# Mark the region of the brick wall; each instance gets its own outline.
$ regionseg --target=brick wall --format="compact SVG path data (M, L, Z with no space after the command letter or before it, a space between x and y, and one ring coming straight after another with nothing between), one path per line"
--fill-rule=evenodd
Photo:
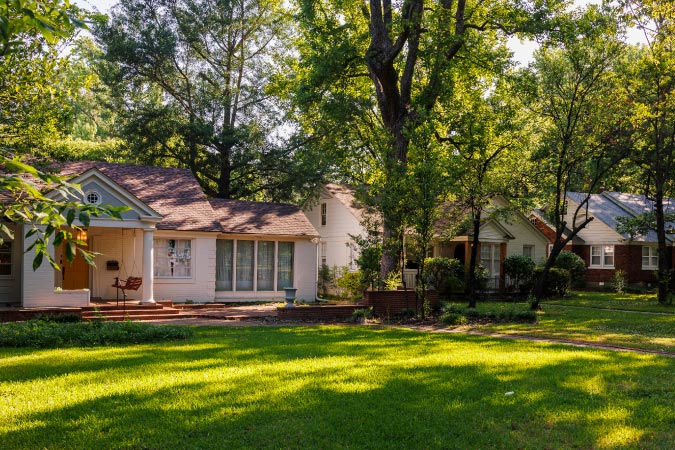
M536 228L544 234L548 240L549 245L555 241L556 235L555 229L552 228L545 223L541 220L537 218L534 224ZM563 250L572 251L572 244L568 243L563 248ZM546 249L546 257L548 257L548 249Z
M410 290L406 291L400 290L395 291L366 291L364 294L364 303L368 306L372 306L374 314L378 316L387 317L397 315L408 309L422 308L421 303L416 305L416 293ZM427 297L434 308L438 307L439 303L438 293L435 291L427 291Z
M354 310L367 308L361 304L355 305L331 305L309 306L300 306L292 308L277 307L278 319L283 320L302 320L310 321L333 320L340 320L351 319Z
M586 277L587 282L594 284L601 282L607 283L612 281L616 270L624 270L627 283L656 283L656 278L652 270L642 270L642 247L639 245L615 245L614 250L615 254L614 269L605 269L587 268ZM586 246L575 245L572 250L581 257L585 262L588 268L590 264L590 246Z

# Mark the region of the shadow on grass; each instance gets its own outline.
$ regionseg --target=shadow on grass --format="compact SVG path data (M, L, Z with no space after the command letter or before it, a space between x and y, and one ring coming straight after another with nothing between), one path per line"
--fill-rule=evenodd
M518 341L500 341L479 336L437 335L410 331L340 327L282 328L201 328L195 341L91 350L68 350L68 358L58 360L59 351L24 352L13 351L9 361L3 361L5 353L0 350L0 396L17 412L1 413L0 440L5 448L562 448L672 447L675 415L670 407L675 394L668 380L675 364L663 358L588 350ZM60 386L64 402L49 406L24 405L42 397L31 388L43 385L45 393L52 393L53 384L66 384L62 378L77 375L74 385ZM24 389L19 395L8 387Z

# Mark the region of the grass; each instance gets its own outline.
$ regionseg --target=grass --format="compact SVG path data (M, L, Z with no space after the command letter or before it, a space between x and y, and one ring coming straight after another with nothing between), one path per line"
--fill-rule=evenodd
M631 294L589 293L582 292L565 299L546 301L542 306L543 310L540 314L537 324L519 324L515 323L505 324L493 323L482 325L475 328L484 331L584 341L585 342L671 352L675 353L675 308L660 305L650 296Z
M366 327L307 327L197 328L196 336L189 341L142 345L42 350L0 349L0 440L3 449L52 448L192 449L249 448L375 448L379 449L438 448L542 449L547 448L672 448L675 437L675 386L672 382L675 361L669 358L473 336Z
M675 306L659 304L655 294L628 294L630 293L619 294L607 292L574 292L571 296L560 299L545 300L544 304L584 307L604 309L641 311L671 313L675 314Z

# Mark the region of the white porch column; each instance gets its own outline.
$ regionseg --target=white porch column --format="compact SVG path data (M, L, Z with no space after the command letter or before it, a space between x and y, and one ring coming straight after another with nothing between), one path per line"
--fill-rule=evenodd
M143 267L142 271L143 275L143 284L142 299L141 303L155 303L154 296L154 235L153 230L143 229Z

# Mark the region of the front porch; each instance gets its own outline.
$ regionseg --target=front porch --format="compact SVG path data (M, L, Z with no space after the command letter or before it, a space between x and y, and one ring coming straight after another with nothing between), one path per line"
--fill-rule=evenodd
M153 252L154 230L148 227L128 228L129 224L110 221L116 224L128 226L92 226L77 233L77 239L86 243L86 249L95 253L95 266L90 266L78 252L72 264L66 261L64 247L60 246L53 249L53 258L61 266L61 270L55 270L46 263L33 272L31 254L25 254L23 264L23 277L22 306L28 308L61 307L88 307L95 300L123 298L123 293L113 286L116 279L125 279L132 276L142 278L142 283L138 290L127 290L127 299L150 304L155 302L154 295ZM27 239L23 247L27 249L31 242Z

